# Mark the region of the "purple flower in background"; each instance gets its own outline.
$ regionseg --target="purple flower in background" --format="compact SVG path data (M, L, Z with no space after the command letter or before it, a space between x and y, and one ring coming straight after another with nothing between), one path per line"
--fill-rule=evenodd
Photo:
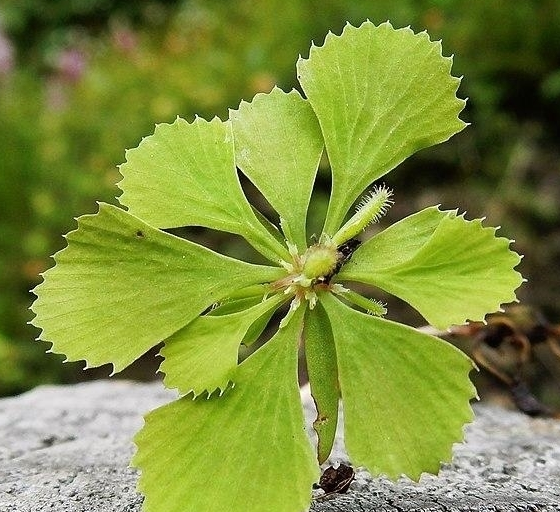
M134 52L138 46L138 42L136 34L128 28L124 27L119 27L114 30L112 34L112 38L113 44L116 48L124 53L129 54Z
M84 55L80 50L74 49L64 49L59 55L56 63L56 67L62 79L72 83L77 82L83 75L86 65L86 60Z

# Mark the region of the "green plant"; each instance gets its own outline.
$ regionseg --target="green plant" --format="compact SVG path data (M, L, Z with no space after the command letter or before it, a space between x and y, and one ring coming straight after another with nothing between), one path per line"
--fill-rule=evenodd
M146 511L262 510L297 511L309 505L312 484L331 450L337 424L339 399L344 408L346 446L352 461L376 475L419 477L423 471L436 473L472 416L469 402L476 394L468 376L473 364L463 353L445 342L384 318L385 306L350 289L352 282L378 287L407 301L438 329L480 318L510 301L523 278L514 270L520 259L494 231L453 212L430 207L407 217L361 243L355 239L368 224L377 220L392 203L391 192L384 186L375 186L345 223L346 212L371 184L419 149L445 141L466 126L458 117L465 102L456 98L459 79L450 76L451 58L443 58L440 44L429 41L428 34L366 22L358 28L347 25L340 37L329 33L322 47L312 47L308 58L297 61L298 76L305 96L275 89L230 112L229 120L164 123L126 155L119 201L127 210L102 203L97 214L80 217L77 230L67 234L68 247L55 256L56 266L45 273L44 282L35 289L34 322L55 351L93 366L111 362L119 372L162 339L164 385L178 389L183 397L146 415L146 424L135 439L138 449L132 463L142 471L139 488L146 495ZM164 231L183 226L201 226L240 235L271 263L263 266L233 259ZM332 189L322 235L309 247L305 222L318 164L325 147L332 170ZM316 403L318 447L315 456L305 432L297 379L297 350L304 343L311 390ZM247 176L279 215L279 228L247 203L235 168ZM277 309L290 304L274 337L238 365L239 344L253 345Z

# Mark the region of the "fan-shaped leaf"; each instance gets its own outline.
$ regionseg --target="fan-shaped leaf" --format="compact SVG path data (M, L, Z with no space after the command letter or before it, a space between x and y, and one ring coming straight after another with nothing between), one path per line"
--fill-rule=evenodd
M429 323L440 329L445 329L454 324L461 324L468 320L482 320L485 314L498 310L501 304L517 300L514 291L524 280L514 268L520 261L520 257L509 249L510 241L495 236L496 228L483 228L481 220L468 221L454 212L443 212L433 208L428 208L403 220L370 239L359 248L340 274L339 278L362 282L377 286L405 300L419 311Z
M418 150L445 141L466 125L457 117L465 102L455 97L460 80L450 75L452 59L443 57L440 43L430 41L426 33L415 34L408 28L395 30L388 22L377 26L368 21L357 28L347 24L340 37L329 33L322 47L312 47L308 59L300 59L297 66L299 81L320 122L333 174L333 188L324 231L331 235L337 230L350 206L366 187Z
M235 386L220 397L214 396L192 400L186 397L147 414L145 426L134 439L139 449L132 463L141 470L139 488L145 496L145 512L182 512L186 511L223 512L245 512L255 510L286 512L302 511L309 506L312 484L318 477L319 470L304 428L304 420L297 381L297 353L303 308L271 340L239 366L234 378Z
M138 147L127 151L125 163L119 167L124 179L118 185L124 191L119 200L133 214L158 228L170 228L184 226L202 226L241 235L259 251L273 261L287 256L286 248L275 239L256 217L240 186L235 166L233 138L230 123L214 118L210 123L198 117L192 124L178 117L173 124L158 124L154 134L143 139Z
M309 104L295 91L286 93L277 88L268 94L258 94L251 103L242 102L237 110L230 111L235 142L236 164L259 189L279 214L285 236L302 250L307 246L305 227L307 210L318 165L323 149L323 138L315 115Z
M112 362L116 371L120 371L149 349L187 324L210 305L241 287L276 279L285 274L280 268L252 265L223 256L203 247L155 229L129 213L110 205L101 203L99 213L78 218L78 229L68 234L68 246L55 256L56 266L45 273L44 282L35 288L36 300L32 308L36 315L33 324L44 330L40 338L53 343L52 351L65 354L68 360L85 359L90 367Z
M165 358L159 369L165 374L164 383L168 388L177 388L182 395L192 391L196 396L205 391L212 392L218 388L224 391L237 365L239 346L253 324L263 316L269 318L274 309L287 299L284 294L278 294L245 310L223 315L204 315L194 320L165 341L161 354Z
M373 475L384 474L394 479L403 474L417 480L423 472L438 473L440 462L450 460L452 443L463 440L463 425L472 420L473 415L469 402L475 395L475 390L467 375L474 366L467 356L448 343L400 324L358 312L346 306L329 294L322 294L321 300L329 316L336 347L344 414L345 444L353 464L365 466Z

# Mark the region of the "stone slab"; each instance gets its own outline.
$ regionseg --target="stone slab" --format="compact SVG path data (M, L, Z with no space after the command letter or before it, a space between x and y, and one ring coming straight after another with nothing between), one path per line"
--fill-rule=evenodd
M98 381L70 386L44 386L20 396L0 400L0 512L141 512L142 498L134 491L138 474L127 466L134 449L130 438L142 425L142 413L173 399L174 395L163 389L160 383L143 384L120 381ZM454 462L444 466L439 476L424 475L417 484L403 478L395 483L382 478L372 479L365 471L359 471L348 493L314 499L311 512L468 512L517 512L560 511L560 422L548 419L535 419L494 406L476 404L476 421L467 428L466 444L456 445ZM331 463L349 462L343 448L342 440L338 439ZM303 393L308 415L313 413L309 397Z

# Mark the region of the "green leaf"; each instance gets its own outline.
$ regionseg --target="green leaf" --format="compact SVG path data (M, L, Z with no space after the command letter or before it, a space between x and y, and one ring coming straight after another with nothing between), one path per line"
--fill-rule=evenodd
M278 294L243 311L222 315L205 315L194 320L165 341L161 354L165 358L159 369L165 374L164 383L168 388L177 388L182 395L193 392L195 396L205 391L214 392L218 387L223 393L231 379L233 370L237 367L239 346L253 324L263 316L268 319L272 313L286 298L284 294Z
M277 279L286 273L280 268L252 265L220 255L198 245L155 229L129 213L110 205L101 204L98 214L82 216L78 221L78 229L67 235L68 247L55 255L56 266L45 272L44 282L34 289L37 299L31 308L36 314L33 324L43 330L41 339L54 343L51 351L66 354L68 361L85 359L89 367L113 362L115 371L120 371L149 349L187 324L213 303L241 287Z
M452 59L442 57L441 42L431 42L426 32L415 34L408 28L395 30L388 22L377 26L368 21L357 28L347 24L340 37L329 33L322 47L312 46L308 60L300 58L297 65L299 81L320 122L333 175L333 187L324 231L331 236L341 224L348 209L364 189L412 154L421 149L444 141L464 128L465 124L457 117L466 102L455 97L460 80L450 75Z
M202 226L241 235L259 251L273 261L286 257L288 251L268 231L256 217L241 188L235 167L233 138L230 123L215 118L209 122L199 118L190 124L178 117L174 123L157 125L154 134L143 139L139 146L126 152L126 162L119 167L124 179L118 185L124 192L118 199L133 214L158 228L170 228L184 226Z
M356 261L362 261L368 265L374 265L375 272L381 269L398 265L411 259L432 236L435 230L445 217L456 217L456 211L441 211L436 205L415 213L391 225L365 242L354 252L351 260L343 266L339 274L340 279L353 279L352 273L357 265Z
M330 294L322 294L320 298L329 316L336 347L344 414L345 446L354 465L364 465L372 475L384 474L393 480L404 474L417 481L422 472L438 473L440 462L451 460L452 444L463 439L463 425L474 418L468 401L477 395L468 375L474 365L465 354L446 342L397 323L361 313L346 306Z
M323 149L323 139L316 117L308 103L295 91L286 93L275 87L269 94L257 94L251 103L242 102L237 110L230 110L230 118L232 122L235 144L236 164L257 187L280 216L285 236L301 250L307 248L307 240L305 228L307 211L318 165Z
M432 207L403 220L364 243L354 254L350 261L339 274L339 278L374 285L406 301L419 311L429 323L439 329L445 329L454 324L463 324L466 320L481 321L487 313L498 310L501 304L516 301L515 290L524 280L514 268L520 261L519 255L509 249L510 240L495 236L496 228L483 228L481 220L468 221L454 212L442 212Z
M146 416L145 425L135 438L138 450L131 464L141 469L139 489L145 496L145 512L183 512L187 511L244 512L251 510L268 510L276 512L304 511L309 505L312 485L320 475L305 428L297 379L297 353L303 308L299 308L286 327L280 330L271 340L239 366L234 378L235 386L220 397L213 395L207 399L200 397L194 401L186 397L153 411Z
M330 455L335 438L338 420L338 410L340 394L338 375L336 351L328 316L320 303L317 303L313 310L308 310L305 319L304 330L305 354L311 392L317 411L317 416L313 424L318 437L317 454L318 461L321 465Z

